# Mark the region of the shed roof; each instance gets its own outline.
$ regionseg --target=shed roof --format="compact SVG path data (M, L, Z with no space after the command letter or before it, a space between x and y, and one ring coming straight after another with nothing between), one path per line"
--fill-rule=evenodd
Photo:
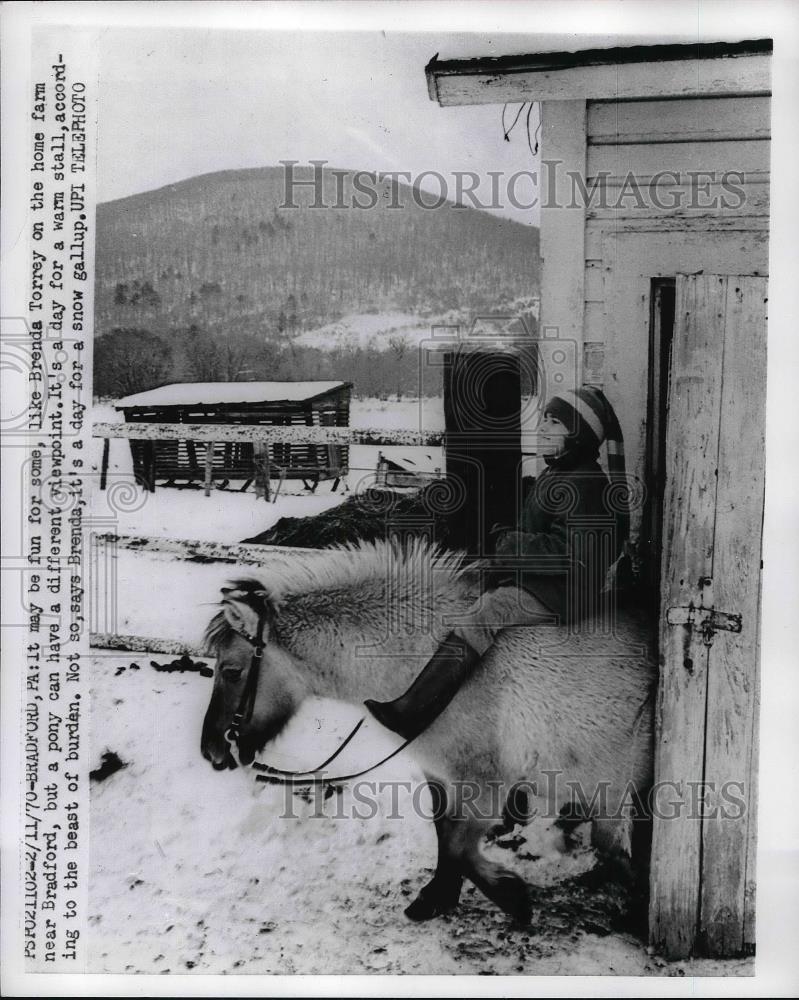
M227 405L269 403L292 403L307 402L342 388L351 387L352 383L337 381L287 381L283 382L238 382L182 383L171 384L131 395L119 400L115 405L117 409L144 406L158 406Z

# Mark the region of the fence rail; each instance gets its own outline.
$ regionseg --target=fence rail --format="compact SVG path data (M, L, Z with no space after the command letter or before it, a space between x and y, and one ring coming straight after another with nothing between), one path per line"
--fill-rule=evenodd
M93 533L93 541L141 554L165 554L180 560L199 562L232 563L239 565L270 566L277 561L324 558L330 554L323 549L301 547L246 544L228 544L208 541L176 539L146 536L120 535L113 533Z
M178 656L184 654L195 657L213 658L209 653L199 644L164 638L143 636L92 632L89 637L89 646L93 649L101 649L162 654Z
M120 438L132 440L164 441L171 440L192 440L208 442L244 442L259 443L341 445L351 444L373 446L403 445L408 446L440 446L444 443L445 431L416 431L412 430L340 427L335 426L194 424L132 422L94 423L92 433L95 438Z
M270 455L270 445L315 445L328 446L358 444L366 445L441 446L444 441L444 431L426 431L367 429L333 426L298 425L208 424L152 423L144 421L94 423L92 433L95 438L104 439L100 483L101 491L106 486L110 440L114 438L145 443L141 475L148 488L154 492L157 467L156 442L185 441L194 458L197 474L202 476L206 496L210 496L214 474L214 454L216 445L249 444L253 446L252 478L245 477L245 489L254 479L256 495L269 501L271 493L270 479L274 477L279 479L275 500L286 476L311 480L311 493L319 482L320 471L318 467L309 467L306 471L294 469ZM324 470L326 478L334 478L333 491L337 488L346 469L332 466ZM198 442L203 446L204 456L194 456L194 446Z

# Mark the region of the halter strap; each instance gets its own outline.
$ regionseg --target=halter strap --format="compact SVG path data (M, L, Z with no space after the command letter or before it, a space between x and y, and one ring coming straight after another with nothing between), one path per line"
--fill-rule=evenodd
M365 775L378 768L400 754L416 737L411 737L377 762L362 770L348 774L333 776L326 776L321 772L324 764L313 771L303 772L288 772L271 768L267 765L258 764L257 769L267 773L260 773L256 775L256 781L271 784L297 786L307 786L323 784L331 784L352 780ZM363 721L363 718L354 731L325 764L329 763L341 751Z
M239 728L243 720L251 715L254 704L264 647L262 638L267 619L266 611L259 614L256 635L253 636L243 630L235 629L243 638L253 646L253 651L247 677L240 701L232 721L226 733L226 738L230 737L227 742L237 741Z
M256 776L256 781L270 784L306 786L333 783L352 780L373 771L401 753L416 737L408 739L376 763L362 770L349 774L325 777L322 770L335 760L353 739L363 725L365 718L361 718L334 752L319 765L309 770L288 771L254 761L248 766L259 772ZM235 631L254 647L251 662L241 699L232 721L225 734L225 738L231 747L238 742L239 729L242 721L250 715L253 707L264 649L262 638L267 616L264 611L258 618L257 634L253 636L241 629Z
M255 770L277 776L281 775L295 777L303 775L313 775L317 774L336 759L351 741L360 729L366 718L361 718L351 731L334 752L319 765L312 769L305 771L299 770L295 771L285 770L254 761L250 766Z

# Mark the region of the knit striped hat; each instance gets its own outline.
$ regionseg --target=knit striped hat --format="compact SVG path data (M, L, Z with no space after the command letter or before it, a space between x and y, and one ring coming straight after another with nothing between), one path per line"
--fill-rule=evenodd
M566 390L562 395L555 395L547 403L544 410L563 423L570 430L569 451L579 449L596 454L604 441L607 447L608 470L612 486L619 533L619 548L623 546L629 536L629 513L627 501L627 484L623 434L614 409L601 390L590 385L579 388Z

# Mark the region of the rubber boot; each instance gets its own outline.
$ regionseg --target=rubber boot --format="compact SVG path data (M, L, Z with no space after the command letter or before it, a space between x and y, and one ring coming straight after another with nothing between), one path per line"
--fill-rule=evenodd
M447 706L480 659L480 655L463 639L454 633L450 633L405 693L392 702L380 702L370 699L365 701L365 705L375 718L385 727L407 739L412 739L427 728Z

